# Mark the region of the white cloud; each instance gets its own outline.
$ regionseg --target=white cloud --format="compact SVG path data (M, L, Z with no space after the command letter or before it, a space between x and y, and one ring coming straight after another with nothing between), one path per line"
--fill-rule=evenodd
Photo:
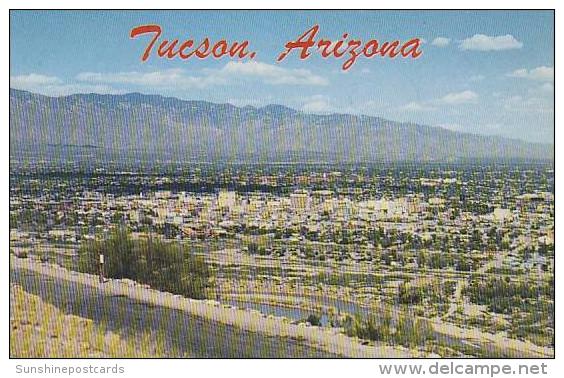
M306 69L290 69L259 62L236 62L230 61L220 69L216 70L209 69L203 70L197 75L187 74L183 69L173 69L143 73L134 71L113 73L103 73L87 72L77 75L76 79L80 81L94 83L119 84L176 89L193 87L204 88L216 85L226 85L243 79L248 80L258 80L271 85L308 85L312 86L327 85L328 81Z
M479 97L478 94L470 90L459 92L454 92L448 93L442 97L437 99L433 99L426 101L412 101L398 108L399 111L418 112L426 112L438 110L441 107L471 103L475 103Z
M413 101L406 104L400 107L400 110L405 111L419 112L435 110L436 108L432 106L428 103L418 102Z
M554 106L551 98L542 97L534 96L535 95L529 96L514 95L507 98L503 101L503 105L504 109L512 112L529 113L545 113L549 114L554 112Z
M551 83L545 83L540 86L539 89L542 92L549 93L553 93L554 91L554 85Z
M315 95L306 99L306 100L302 108L303 111L313 113L326 113L331 110L330 103L329 99L325 96L321 95Z
M306 85L321 86L329 84L328 80L320 76L313 74L310 70L304 69L289 69L278 66L255 61L247 62L238 62L230 61L218 72L222 75L241 77L242 76L260 78L266 83L274 85Z
M76 80L83 82L113 84L122 84L146 87L173 88L179 88L183 87L188 88L192 87L201 88L207 87L211 85L224 84L225 80L217 76L210 75L199 77L187 75L184 70L178 69L170 69L166 70L143 73L134 71L127 72L107 73L84 72L77 75Z
M27 75L18 75L10 77L10 86L16 88L21 88L45 85L50 85L62 83L59 78L53 76L49 76L38 74L32 73Z
M554 82L554 67L540 66L530 70L524 68L515 70L507 76L518 78L523 78L537 81L550 82Z
M61 96L79 93L86 93L109 94L122 94L126 92L107 85L97 84L92 84L94 85L75 83L71 83L69 84L65 84L50 86L46 86L44 89L45 94L48 94L56 96Z
M449 38L443 37L437 37L432 40L431 45L439 47L445 47L449 45L451 40Z
M227 85L240 82L244 80L254 80L268 85L317 86L324 86L329 84L328 80L305 69L290 69L264 63L256 62L241 63L237 62L229 62L219 69L204 69L194 74L181 69L172 69L147 72L130 71L126 72L84 72L77 74L72 80L63 80L57 77L33 73L25 75L10 76L10 84L12 88L20 89L42 94L56 96L78 93L97 93L116 94L131 91L133 86L145 91L157 88L163 90L188 90L192 88L202 89L214 86Z
M513 36L509 34L501 36L489 36L481 34L476 34L469 38L462 40L459 46L461 50L490 51L497 51L513 49L519 49L523 47L523 43L519 41Z
M67 83L57 77L32 73L27 75L18 75L10 77L10 87L13 88L51 96L60 96L79 93L119 94L124 92L115 89L107 85L101 84Z
M470 90L465 90L467 91L449 93L439 99L439 102L445 104L462 104L475 102L477 100L478 96L476 93Z

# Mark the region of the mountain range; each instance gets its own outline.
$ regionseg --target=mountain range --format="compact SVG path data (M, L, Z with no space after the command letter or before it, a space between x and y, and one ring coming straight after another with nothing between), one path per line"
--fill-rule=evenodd
M411 123L402 123L371 116L343 114L311 114L279 105L237 107L230 104L219 104L202 101L186 101L175 98L135 93L121 95L77 94L59 97L50 97L10 88L10 146L11 150L69 147L76 149L97 147L105 150L120 151L134 155L144 153L176 157L180 160L196 157L212 159L259 162L303 160L350 162L381 161L456 161L468 159L554 159L554 145L529 143L520 140L456 132L442 128Z

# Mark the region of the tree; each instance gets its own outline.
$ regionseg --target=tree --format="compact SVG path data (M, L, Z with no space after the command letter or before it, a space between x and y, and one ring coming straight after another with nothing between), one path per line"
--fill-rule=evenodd
M320 316L316 314L310 314L306 320L308 322L313 326L320 326L322 325Z
M211 285L212 274L204 259L200 256L195 255L178 243L167 243L153 239L146 239L133 240L125 229L118 229L112 233L108 239L100 241L92 241L83 245L79 252L79 271L95 274L98 272L98 261L100 253L105 256L105 273L108 278L126 278L147 284L156 289L182 295L193 298L206 298L208 289Z
M257 254L259 250L258 244L254 242L252 242L248 244L248 253L251 254Z

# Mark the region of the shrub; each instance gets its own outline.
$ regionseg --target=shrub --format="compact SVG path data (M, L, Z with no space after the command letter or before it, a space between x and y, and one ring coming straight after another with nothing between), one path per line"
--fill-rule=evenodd
M259 250L259 247L257 243L253 242L252 242L248 244L248 253L251 254L257 254Z
M125 230L118 229L106 240L89 242L83 245L79 252L79 270L86 273L98 274L99 255L104 253L105 259L104 273L109 278L128 278L149 285L153 288L198 299L205 298L211 281L211 272L203 258L192 253L179 244L174 242L169 243L153 239L146 239L133 240Z
M344 323L345 333L350 336L359 337L359 338L377 341L390 342L392 338L392 318L391 313L385 312L379 315L380 316L370 315L364 318L359 315L347 318Z
M403 345L409 347L421 346L427 341L433 339L434 335L433 328L427 321L418 318L412 314L403 314L397 313L394 317L390 311L385 311L381 314L375 315L370 315L364 318L358 315L353 318L349 316L344 323L345 333L350 336L358 337L364 339L384 342L393 345Z
M321 317L315 314L310 314L306 320L308 322L313 326L321 326Z
M554 293L553 284L548 282L533 282L531 281L517 282L508 281L501 278L495 278L485 281L473 280L470 286L465 288L464 294L469 296L472 302L478 304L488 306L489 311L505 314L509 314L516 310L525 311L528 306L527 304L528 300L538 301L542 298L554 298Z
M398 301L400 304L413 305L418 305L424 302L437 303L443 303L448 302L448 298L453 295L456 284L454 281L445 281L443 282L435 280L422 285L402 284L398 287Z
M413 286L409 286L405 284L401 284L398 289L398 297L399 303L404 304L408 304L412 305L415 304L419 304L422 302L424 295L422 287Z
M20 251L16 253L16 257L23 259L28 258L28 253L25 251Z
M433 339L433 329L428 321L412 316L408 315L400 317L397 325L397 329L394 338L397 343L405 346L412 347L423 345L428 340Z

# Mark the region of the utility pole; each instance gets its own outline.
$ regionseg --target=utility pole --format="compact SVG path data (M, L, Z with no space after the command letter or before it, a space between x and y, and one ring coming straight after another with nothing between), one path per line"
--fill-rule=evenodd
M101 254L99 256L99 277L100 283L103 283L104 281L104 273L103 269L104 265L104 256L105 255Z

